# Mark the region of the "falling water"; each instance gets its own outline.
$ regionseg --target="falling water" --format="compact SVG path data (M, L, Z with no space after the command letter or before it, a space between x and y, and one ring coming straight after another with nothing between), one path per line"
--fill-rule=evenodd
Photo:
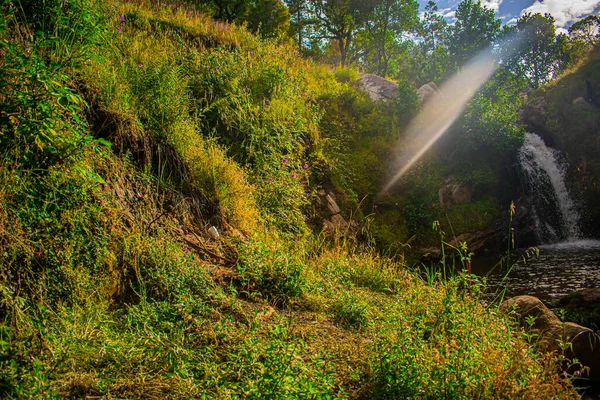
M541 137L532 133L527 133L523 144L518 155L520 165L524 175L524 180L532 202L532 215L537 238L540 243L574 242L581 239L581 233L578 226L580 218L575 204L570 196L565 182L566 166L562 161L560 151L547 147Z

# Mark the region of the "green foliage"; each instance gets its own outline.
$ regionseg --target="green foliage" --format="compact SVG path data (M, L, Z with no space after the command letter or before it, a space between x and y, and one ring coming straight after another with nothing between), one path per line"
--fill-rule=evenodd
M508 37L503 46L504 64L514 74L528 83L530 87L537 88L555 78L563 71L574 64L576 60L573 48L564 34L556 35L554 18L549 14L542 15L538 14L525 13L517 21L516 27L505 29L505 33Z
M586 45L596 49L600 48L600 16L592 14L574 23L569 29L569 34L577 40L583 41Z
M495 15L495 11L483 5L479 1L465 0L457 5L456 16L457 21L451 29L448 50L453 60L458 67L462 67L468 61L480 52L490 46L500 32L501 22Z
M255 285L260 294L274 303L287 302L291 299L302 296L305 284L302 273L304 267L302 258L291 248L272 243L255 240L250 243L241 245L239 263L237 267L242 277L249 280L249 285Z
M247 28L252 32L260 35L265 38L280 38L288 33L290 22L290 13L281 0L257 0L253 1L235 0L194 0L209 9L211 13L215 18L229 23L238 22L247 24Z
M82 113L86 106L85 101L69 84L69 69L85 61L87 56L85 49L92 43L96 35L89 32L95 26L88 7L79 2L73 2L69 7L59 2L43 3L45 8L41 8L38 2L24 2L20 11L11 3L6 4L7 12L0 27L0 53L4 57L0 70L0 103L0 148L5 153L9 152L15 163L30 167L45 168L73 155L91 142L92 138L86 134L86 127L82 119ZM24 25L28 22L21 13L32 7L30 25ZM70 18L73 19L74 35L70 29ZM80 29L81 25L86 25L86 29Z
M252 6L245 20L248 24L248 27L251 32L259 34L263 37L268 38L281 38L288 34L290 23L290 13L281 0L256 0Z
M361 304L360 300L348 293L344 292L339 300L336 301L332 306L334 317L337 323L349 329L358 329L366 327L369 319L367 313L367 304Z
M514 154L523 142L525 131L519 121L518 112L521 107L522 101L514 90L508 90L493 83L488 84L489 92L485 90L470 101L464 114L460 119L461 133L460 145L465 152L491 151L501 155Z

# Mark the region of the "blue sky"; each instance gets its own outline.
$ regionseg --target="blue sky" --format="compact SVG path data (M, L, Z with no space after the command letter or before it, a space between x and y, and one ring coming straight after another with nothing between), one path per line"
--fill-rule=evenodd
M597 14L600 10L600 0L482 0L482 4L496 10L498 17L502 19L505 23L513 23L524 12L528 11L534 13L539 12L543 14L548 13L552 14L556 20L557 29L566 29L576 21L592 13ZM439 0L437 3L442 15L451 21L457 6L461 0ZM426 3L427 5L427 0L419 0L422 9Z

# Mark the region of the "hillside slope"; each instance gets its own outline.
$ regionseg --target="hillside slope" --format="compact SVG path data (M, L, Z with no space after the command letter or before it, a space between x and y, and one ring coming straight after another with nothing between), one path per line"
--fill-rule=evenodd
M328 398L577 398L572 386L555 373L555 359L538 355L526 341L526 335L481 299L481 285L464 274L446 279L446 265L433 267L427 280L349 239L330 241L313 233L306 224L319 215L311 206L312 193L325 181L343 183L346 165L335 156L350 149L344 131L344 99L365 104L365 113L378 120L372 104L356 93L346 78L353 71L334 71L298 56L291 45L261 41L241 28L215 22L189 8L144 0L115 2L45 1L4 2L0 24L0 136L0 264L0 397L5 398ZM399 120L406 111L397 103Z

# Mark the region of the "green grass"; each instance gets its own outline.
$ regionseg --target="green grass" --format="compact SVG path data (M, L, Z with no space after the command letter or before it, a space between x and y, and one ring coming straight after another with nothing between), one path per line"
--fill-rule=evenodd
M50 19L56 26L37 37L28 34L33 27L8 5L0 27L0 57L12 53L0 67L0 153L0 247L0 397L5 398L261 398L575 398L571 384L555 375L555 360L540 355L527 344L525 335L481 299L481 289L462 275L445 279L433 274L426 283L402 263L393 261L356 242L331 243L309 229L310 199L321 179L342 174L331 149L362 147L333 133L336 112L350 135L355 127L329 99L355 100L369 121L381 113L361 95L349 95L356 71L334 71L298 57L292 45L259 40L241 28L216 23L190 9L138 0L118 4L77 2L48 2L58 14L68 11L70 19ZM84 21L94 34L75 60L65 61L61 41L75 47L66 29L70 21ZM214 224L222 235L215 239L206 232ZM41 63L54 69L31 73Z

